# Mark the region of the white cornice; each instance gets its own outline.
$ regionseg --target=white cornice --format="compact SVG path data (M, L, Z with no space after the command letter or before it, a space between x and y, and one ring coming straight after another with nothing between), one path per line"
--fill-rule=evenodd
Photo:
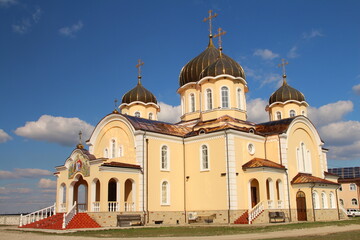
M99 169L99 171L105 172L109 172L126 173L141 173L141 170L139 169L128 168L114 167L104 166L100 166Z
M306 106L307 107L310 105L305 101L300 101L302 102L295 100L288 100L284 102L278 102L278 101L273 103L269 105L269 109L270 108L274 105L280 104L278 105L284 105L290 103L296 103L300 105L302 105L302 104Z
M133 105L140 104L138 105L149 106L151 105L158 109L160 109L160 106L152 102L146 103L145 103L141 101L134 101L128 104L129 103L123 103L119 106L120 110L121 108L127 106L129 107Z

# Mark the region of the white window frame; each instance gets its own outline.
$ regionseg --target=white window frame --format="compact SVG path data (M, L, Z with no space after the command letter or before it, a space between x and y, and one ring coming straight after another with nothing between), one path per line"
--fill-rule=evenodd
M292 109L289 111L289 116L291 117L295 117L296 115L296 111ZM293 112L293 116L292 114Z
M328 202L326 193L323 191L321 194L321 200L322 206L320 206L324 209L327 209L328 207Z
M212 110L213 108L213 93L212 89L208 88L205 90L206 108L204 109L208 110ZM209 99L209 92L210 94L210 102Z
M138 111L137 110L134 114L135 117L141 117L141 113Z
M124 155L124 149L123 145L120 145L118 148L119 152L118 156L121 157L125 156Z
M230 109L230 91L228 86L222 86L220 89L220 98L221 104L220 104L222 109ZM226 88L227 92L227 97L226 95L227 99L226 100L227 106L224 106L224 101L225 103L223 93L223 88Z
M355 206L359 205L358 204L358 200L355 198L354 197L351 201L351 204ZM355 203L354 204L354 202L355 202Z
M169 206L170 204L170 184L168 180L162 180L160 184L160 205L163 206ZM164 193L163 184L166 183L166 194L165 192L166 196L164 197L166 197L166 201L162 201L165 199L163 199Z
M210 169L210 162L209 158L210 160L209 153L209 146L206 144L202 144L200 147L200 170L203 171L209 171ZM204 168L204 159L203 150L203 146L205 146L207 150L207 168Z
M329 196L330 204L330 208L336 208L335 201L335 196L333 192L330 192Z
M149 120L153 120L153 113L150 112L148 115Z
M354 183L350 183L349 188L350 191L356 191L356 184Z
M190 93L189 96L189 112L191 112L192 113L196 111L196 106L195 93Z
M311 173L312 173L312 169L311 154L310 150L307 149L306 146L304 142L300 142L300 146L296 148L296 155L298 168L298 172Z
M276 120L281 120L282 119L282 115L280 111L277 111L276 114Z
M109 158L115 158L116 156L116 144L117 146L116 141L116 139L114 138L113 137L110 141L110 154Z
M109 158L109 152L107 148L105 148L104 151L104 156L105 158Z
M170 171L170 149L168 145L161 145L160 150L160 169L163 171ZM166 147L166 165L167 166L163 167L163 148Z
M243 110L243 95L242 91L243 92L241 88L237 88L236 92L237 100L237 108L241 110Z
M319 204L320 206L319 201L319 196L317 192L318 191L313 191L312 196L314 204L314 209L318 209L320 208Z

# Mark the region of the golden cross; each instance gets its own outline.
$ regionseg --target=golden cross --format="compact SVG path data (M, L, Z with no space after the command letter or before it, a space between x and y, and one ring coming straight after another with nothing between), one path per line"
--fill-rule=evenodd
M281 59L282 63L277 65L279 66L277 67L282 67L283 72L283 76L286 76L286 72L285 65L286 65L289 63L284 60L286 59Z
M79 144L82 144L82 132L80 129L79 134Z
M144 61L143 63L141 60L140 58L138 61L138 65L137 63L136 68L138 68L138 78L141 78L141 66L144 65Z
M118 98L117 100L116 97L114 101L115 109L117 109Z
M207 12L209 13L209 17L208 18L204 18L203 21L204 22L208 21L209 19L209 28L210 36L212 36L212 19L218 16L219 15L215 13L213 16L212 13L214 11L210 10Z
M222 31L222 29L220 28L218 28L218 34L214 35L214 38L219 37L219 39L218 43L220 51L222 50L222 41L221 36L226 34L226 31Z

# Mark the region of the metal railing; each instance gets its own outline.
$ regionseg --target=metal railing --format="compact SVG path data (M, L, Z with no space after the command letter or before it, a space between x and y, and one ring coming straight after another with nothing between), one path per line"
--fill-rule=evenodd
M274 207L273 203L275 202L272 200L267 200L268 209L273 209Z
M87 204L85 203L80 203L82 204L78 203L77 206L77 211L80 212L87 212Z
M115 201L109 201L108 204L108 211L111 212L115 212L119 211L119 203Z
M62 228L65 229L66 227L75 215L76 215L77 211L77 205L76 201L75 201L73 206L71 208L68 213L63 215L63 221Z
M283 201L282 200L278 200L277 203L277 208L279 209L283 209L284 208L283 203Z
M66 205L68 204L64 203L62 203L60 204L60 208L59 212L66 212Z
M31 213L23 216L21 213L20 217L20 221L19 225L20 227L37 221L41 220L54 215L56 214L56 203L53 205Z
M249 217L248 219L250 225L254 219L261 214L264 209L264 205L263 202L264 201L260 202L256 205L250 210L249 211Z

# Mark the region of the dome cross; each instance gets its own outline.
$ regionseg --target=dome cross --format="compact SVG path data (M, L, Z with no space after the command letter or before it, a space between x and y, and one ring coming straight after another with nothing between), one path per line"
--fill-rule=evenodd
M144 62L140 61L142 60L140 58L138 61L138 65L137 63L136 68L138 68L138 77L140 83L141 75L141 66L144 65Z
M203 19L203 22L209 21L209 31L211 37L212 35L212 19L218 16L219 15L215 13L213 16L212 13L214 11L210 10L207 12L209 13L209 17Z
M285 66L288 65L288 61L287 63L285 59L281 59L282 63L278 64L278 67L282 67L283 73L283 78L286 78L286 71Z
M222 41L221 36L226 34L226 31L224 31L220 28L218 28L218 34L215 35L214 38L219 37L218 42L220 52L220 56L221 56L222 50Z

